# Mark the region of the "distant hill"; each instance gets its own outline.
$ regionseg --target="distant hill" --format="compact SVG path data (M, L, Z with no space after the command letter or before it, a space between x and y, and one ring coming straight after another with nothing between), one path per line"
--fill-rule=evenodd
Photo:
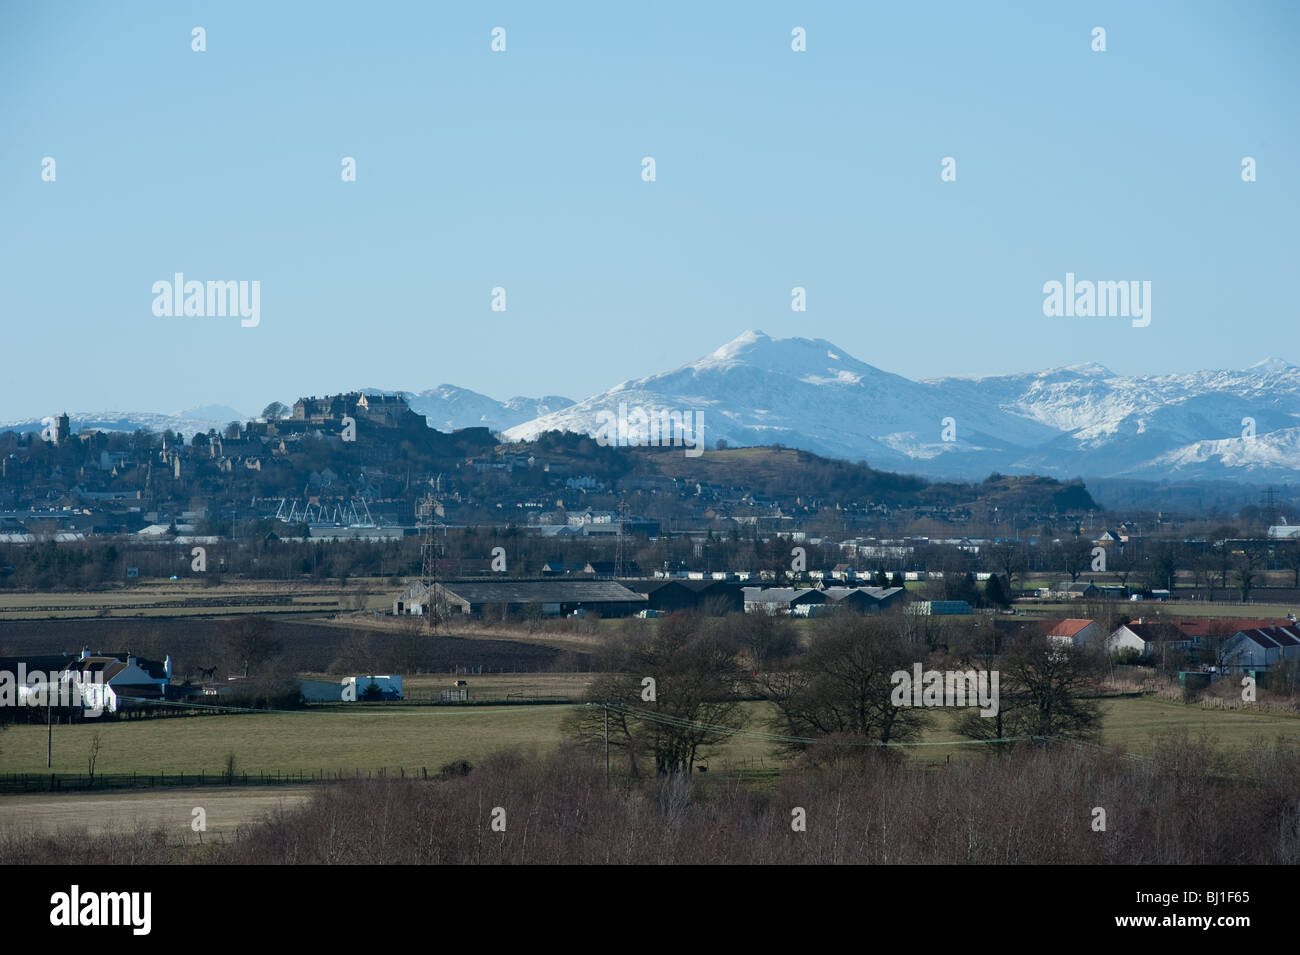
M851 503L914 507L929 505L951 507L978 503L1011 511L1078 512L1100 509L1081 481L1062 481L1051 477L994 475L972 482L933 482L922 477L878 470L866 465L822 457L811 452L779 447L739 448L707 451L697 457L686 457L680 448L603 448L589 437L552 431L523 444L498 448L498 453L533 453L560 461L607 484L627 486L640 480L676 480L688 489L695 484L719 488L743 488L759 499L778 500L803 497L806 504Z
M915 381L872 367L825 339L775 338L750 330L710 354L677 369L626 382L577 402L561 396L517 397L502 401L450 384L405 395L412 409L441 432L480 426L520 442L554 430L598 435L604 418L623 408L667 409L700 417L706 447L783 445L846 461L867 461L873 468L943 479L978 480L993 472L1179 483L1229 481L1244 484L1294 484L1300 481L1300 367L1272 358L1245 369L1156 376L1119 376L1096 362L985 378L940 378ZM179 415L131 412L73 413L72 428L177 430L186 434L221 427L239 415L226 406L204 406ZM40 430L39 419L0 423L0 429Z
M547 396L536 398L517 396L504 401L499 401L465 388L444 384L435 388L416 393L403 393L413 411L426 417L429 426L442 431L449 431L473 427L486 427L493 431L500 432L525 422L561 411L575 403L570 399L559 396ZM377 389L361 389L369 393L397 394L396 392Z
M1241 371L1204 371L1181 375L1122 377L1097 364L1082 364L1016 375L912 381L865 364L826 339L776 339L750 330L703 358L675 370L624 382L606 391L509 429L505 437L520 441L554 429L597 434L602 414L616 413L619 406L686 411L702 415L706 444L757 445L779 443L829 456L938 477L976 478L991 472L1187 480L1294 481L1300 477L1300 368L1273 358Z

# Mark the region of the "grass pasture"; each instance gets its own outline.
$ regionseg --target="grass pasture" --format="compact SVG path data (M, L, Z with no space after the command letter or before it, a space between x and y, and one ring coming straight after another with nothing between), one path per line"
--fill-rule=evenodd
M330 706L297 713L237 714L55 726L53 773L85 773L91 740L98 729L102 739L98 773L180 774L220 774L228 753L234 752L237 772L274 773L398 770L436 772L443 764L462 759L474 764L493 752L510 747L549 749L563 742L562 721L572 707L563 705L440 707L383 704ZM1300 742L1300 716L1206 709L1147 697L1124 697L1104 700L1103 745L1119 745L1137 754L1151 749L1157 733L1186 729L1193 737L1205 732L1230 748L1245 747L1258 737L1282 737ZM0 773L45 774L46 728L38 725L17 725L0 734ZM769 773L782 765L770 741L740 734L714 750L709 769ZM921 764L938 765L953 759L978 758L982 745L959 742L951 727L953 714L941 711L921 739L925 746L908 747L909 756ZM745 703L750 731L767 732L768 703ZM501 678L503 687L516 678Z
M1160 616L1175 619L1197 617L1220 617L1234 619L1244 618L1249 619L1283 618L1300 610L1296 604L1255 602L1245 603L1178 600L1174 601L1119 601L1118 606L1125 607L1132 618ZM1017 602L1014 609L1028 617L1058 618L1086 616L1088 601L1059 602Z
M45 769L46 728L38 725L13 725L0 736L0 773L85 773L91 740L97 730L102 734L98 773L180 774L220 774L228 754L234 752L237 772L271 773L376 771L381 768L436 772L443 764L464 758L474 764L493 751L516 746L549 748L560 742L559 724L568 706L484 707L421 707L392 704L325 707L297 713L223 714L54 727L54 766Z
M551 749L563 740L561 723L571 706L517 706L449 708L387 705L324 708L302 713L243 714L55 727L54 772L83 773L91 739L97 728L103 733L97 770L102 773L221 773L227 753L235 752L237 773L346 771L363 775L404 766L409 776L425 766L431 774L455 759L477 764L490 753L509 747ZM0 795L0 830L51 831L66 827L126 831L137 825L160 826L181 846L201 840L190 827L194 806L204 808L208 827L202 841L211 843L277 809L299 806L309 798L312 787L292 783L274 786L215 786L10 794ZM1258 740L1282 737L1300 744L1300 717L1205 709L1151 698L1124 697L1104 701L1103 742L1139 754L1150 751L1159 732L1186 730L1192 738L1206 733L1224 747L1240 750ZM716 749L706 762L711 775L741 773L751 785L771 786L785 763L767 740L739 735ZM45 774L45 727L12 726L0 735L0 773ZM952 714L940 712L921 740L934 745L907 748L908 758L920 767L940 768L948 762L978 760L987 752L982 745L942 745L957 738L950 728ZM769 705L751 702L744 705L751 730L765 731Z

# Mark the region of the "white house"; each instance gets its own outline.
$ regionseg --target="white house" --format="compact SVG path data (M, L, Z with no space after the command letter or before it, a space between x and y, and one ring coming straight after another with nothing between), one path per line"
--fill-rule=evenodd
M82 650L81 658L68 666L87 710L99 710L104 713L116 713L141 701L163 700L172 675L171 659L168 655L163 663L147 660L128 654L123 660L117 656L92 655L88 650Z
M1048 639L1064 644L1071 644L1077 647L1083 647L1104 636L1104 632L1100 625L1094 620L1082 618L1067 618L1056 623L1047 633Z
M1165 623L1148 623L1143 618L1120 626L1106 639L1105 648L1111 653L1126 649L1134 649L1145 655L1154 654L1162 648L1168 649L1187 650L1192 649L1196 641L1178 628Z
M42 703L46 699L44 687L52 682L56 686L55 706L79 706L87 717L97 717L107 713L117 713L138 703L165 699L172 672L170 656L163 662L145 660L129 654L119 655L92 654L86 649L78 656L61 655L5 659L0 667L6 674L14 670L18 676L17 698L22 703Z

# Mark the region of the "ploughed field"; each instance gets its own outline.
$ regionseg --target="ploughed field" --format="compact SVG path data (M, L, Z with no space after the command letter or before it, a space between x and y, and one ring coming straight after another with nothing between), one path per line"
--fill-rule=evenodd
M142 657L161 660L170 653L176 678L181 679L220 655L220 637L230 620L218 618L159 618L0 621L0 656L38 653L79 652L83 647L108 652L130 651ZM555 669L584 670L589 666L588 654L514 640L479 637L437 635L422 638L420 646L422 668L434 672L450 672L457 668L482 668L484 672L537 672ZM352 636L372 631L331 622L269 617L269 637L281 644L281 666L296 672L326 672ZM398 640L396 632L378 633L374 639Z

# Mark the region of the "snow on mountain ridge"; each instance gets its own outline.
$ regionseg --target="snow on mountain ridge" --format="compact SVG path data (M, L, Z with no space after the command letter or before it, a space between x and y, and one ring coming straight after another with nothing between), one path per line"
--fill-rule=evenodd
M486 426L512 440L527 440L549 429L596 434L603 414L617 413L619 405L693 412L701 417L707 447L722 439L734 446L780 443L847 460L865 459L878 468L960 478L984 477L991 471L1069 476L1184 477L1295 481L1300 470L1300 366L1269 357L1243 370L1207 370L1178 374L1123 376L1094 361L1014 374L913 380L878 369L822 338L775 338L750 329L699 359L668 371L626 381L577 402L559 396L513 397L503 402L449 383L405 396L413 409L439 430ZM198 431L224 427L226 422L200 416L110 412L72 415L74 430L88 428ZM39 431L37 420L0 426ZM194 411L225 410L211 405Z
M1228 443L1241 434L1243 418L1257 419L1260 436L1300 423L1300 368L1271 358L1249 369L1125 377L1094 361L1033 372L976 378L949 377L913 381L866 364L825 339L776 339L752 329L698 360L670 371L624 382L559 411L512 427L504 435L511 440L529 439L548 429L597 433L600 414L616 412L618 406L692 410L702 415L708 445L720 438L733 445L779 442L850 460L866 457L874 466L955 476L1030 468L1042 473L1103 475L1136 472L1163 476L1183 460L1205 471L1204 454L1210 453L1222 475L1262 468L1298 470L1300 458L1264 449L1279 443L1270 439L1252 455L1230 454ZM956 426L952 441L940 433L950 417Z

